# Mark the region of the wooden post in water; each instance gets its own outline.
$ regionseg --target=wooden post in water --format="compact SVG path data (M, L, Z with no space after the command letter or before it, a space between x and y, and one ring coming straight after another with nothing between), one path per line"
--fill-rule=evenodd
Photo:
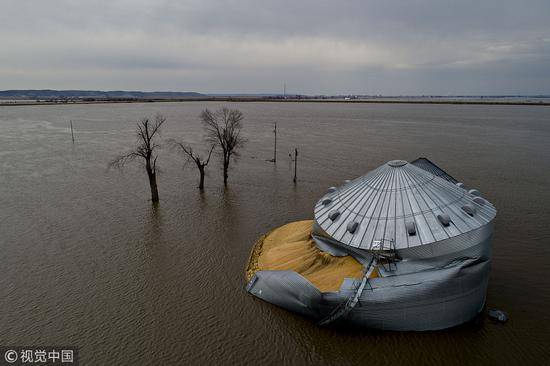
M297 160L298 152L297 148L295 148L294 161L294 175L293 182L296 183L297 181Z
M273 162L276 163L277 149L277 124L275 121L274 128L274 153Z
M73 145L75 141L74 138L73 124L71 119L70 121L70 125L72 140Z

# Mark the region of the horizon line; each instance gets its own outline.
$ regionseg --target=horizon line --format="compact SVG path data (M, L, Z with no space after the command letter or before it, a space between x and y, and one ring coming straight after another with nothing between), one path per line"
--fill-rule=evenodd
M346 92L334 93L300 93L288 92L284 93L278 92L209 92L162 90L116 89L62 89L42 88L40 89L8 89L0 90L0 93L35 92L56 92L60 93L67 92L88 92L111 93L144 93L159 94L163 93L170 94L200 94L206 96L295 96L314 97L318 96L329 97L347 96L362 97L374 97L378 98L383 97L389 98L408 97L414 98L423 97L451 98L453 97L474 98L495 97L499 98L514 97L527 97L550 98L550 94L539 93L517 94L469 94L465 93L449 94L433 94L429 93L409 94L394 94L372 93L350 93Z

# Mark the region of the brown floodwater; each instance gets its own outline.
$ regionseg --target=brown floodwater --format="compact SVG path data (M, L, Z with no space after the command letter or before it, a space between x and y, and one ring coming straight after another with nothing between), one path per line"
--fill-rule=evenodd
M107 162L133 143L135 123L141 117L160 112L168 118L162 137L183 139L201 149L202 131L198 116L203 107L216 108L218 103L191 102L181 103L0 107L0 345L78 345L83 365L255 364L435 364L549 364L550 348L550 107L522 106L281 103L253 103L227 104L244 111L244 131L249 142L229 175L229 187L224 190L218 161L210 165L204 194L195 189L199 178L195 168L168 147L160 151L160 206L155 209L150 205L147 179L139 164L120 172L107 170ZM501 325L483 316L463 326L436 332L407 333L321 328L304 318L247 295L244 289L244 269L252 243L266 231L291 221L312 218L314 202L331 186L356 177L392 159L412 160L426 155L455 177L480 190L498 209L493 242L493 262L486 307L506 310L511 320ZM265 161L272 157L272 122L278 122L279 153L276 165ZM296 146L299 150L297 185L292 184L292 168L287 154ZM74 121L76 143L72 145L68 121Z

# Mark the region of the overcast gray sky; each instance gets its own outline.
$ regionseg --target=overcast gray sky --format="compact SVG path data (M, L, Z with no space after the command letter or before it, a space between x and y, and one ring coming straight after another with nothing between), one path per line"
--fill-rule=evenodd
M0 0L0 89L36 89L165 90L213 93L260 93L281 92L285 80L288 92L312 94L358 93L365 94L550 94L550 1L471 0L430 0L286 1L128 0L60 1Z

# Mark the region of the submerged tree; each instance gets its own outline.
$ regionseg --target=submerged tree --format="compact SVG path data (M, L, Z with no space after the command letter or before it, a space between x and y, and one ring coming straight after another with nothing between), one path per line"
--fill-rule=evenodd
M239 149L243 146L246 141L241 135L242 126L241 122L244 118L242 112L236 109L229 109L224 107L213 112L206 108L201 114L200 117L206 132L206 140L220 147L223 160L223 173L224 185L227 186L229 166L232 159L236 159L239 155Z
M129 162L133 161L137 158L143 160L148 177L151 191L152 202L156 204L159 200L156 178L157 168L157 160L158 156L156 152L160 146L157 141L160 130L166 120L162 115L158 114L154 119L146 118L142 119L137 125L136 133L137 137L136 146L129 152L119 156L109 163L109 167L113 167L121 169Z
M188 161L194 162L199 171L200 179L198 188L203 191L204 185L205 169L209 162L213 151L216 145L214 143L211 147L206 158L200 155L193 151L192 147L187 145L182 142L171 140L170 142L173 146L177 148L183 153L187 156Z

